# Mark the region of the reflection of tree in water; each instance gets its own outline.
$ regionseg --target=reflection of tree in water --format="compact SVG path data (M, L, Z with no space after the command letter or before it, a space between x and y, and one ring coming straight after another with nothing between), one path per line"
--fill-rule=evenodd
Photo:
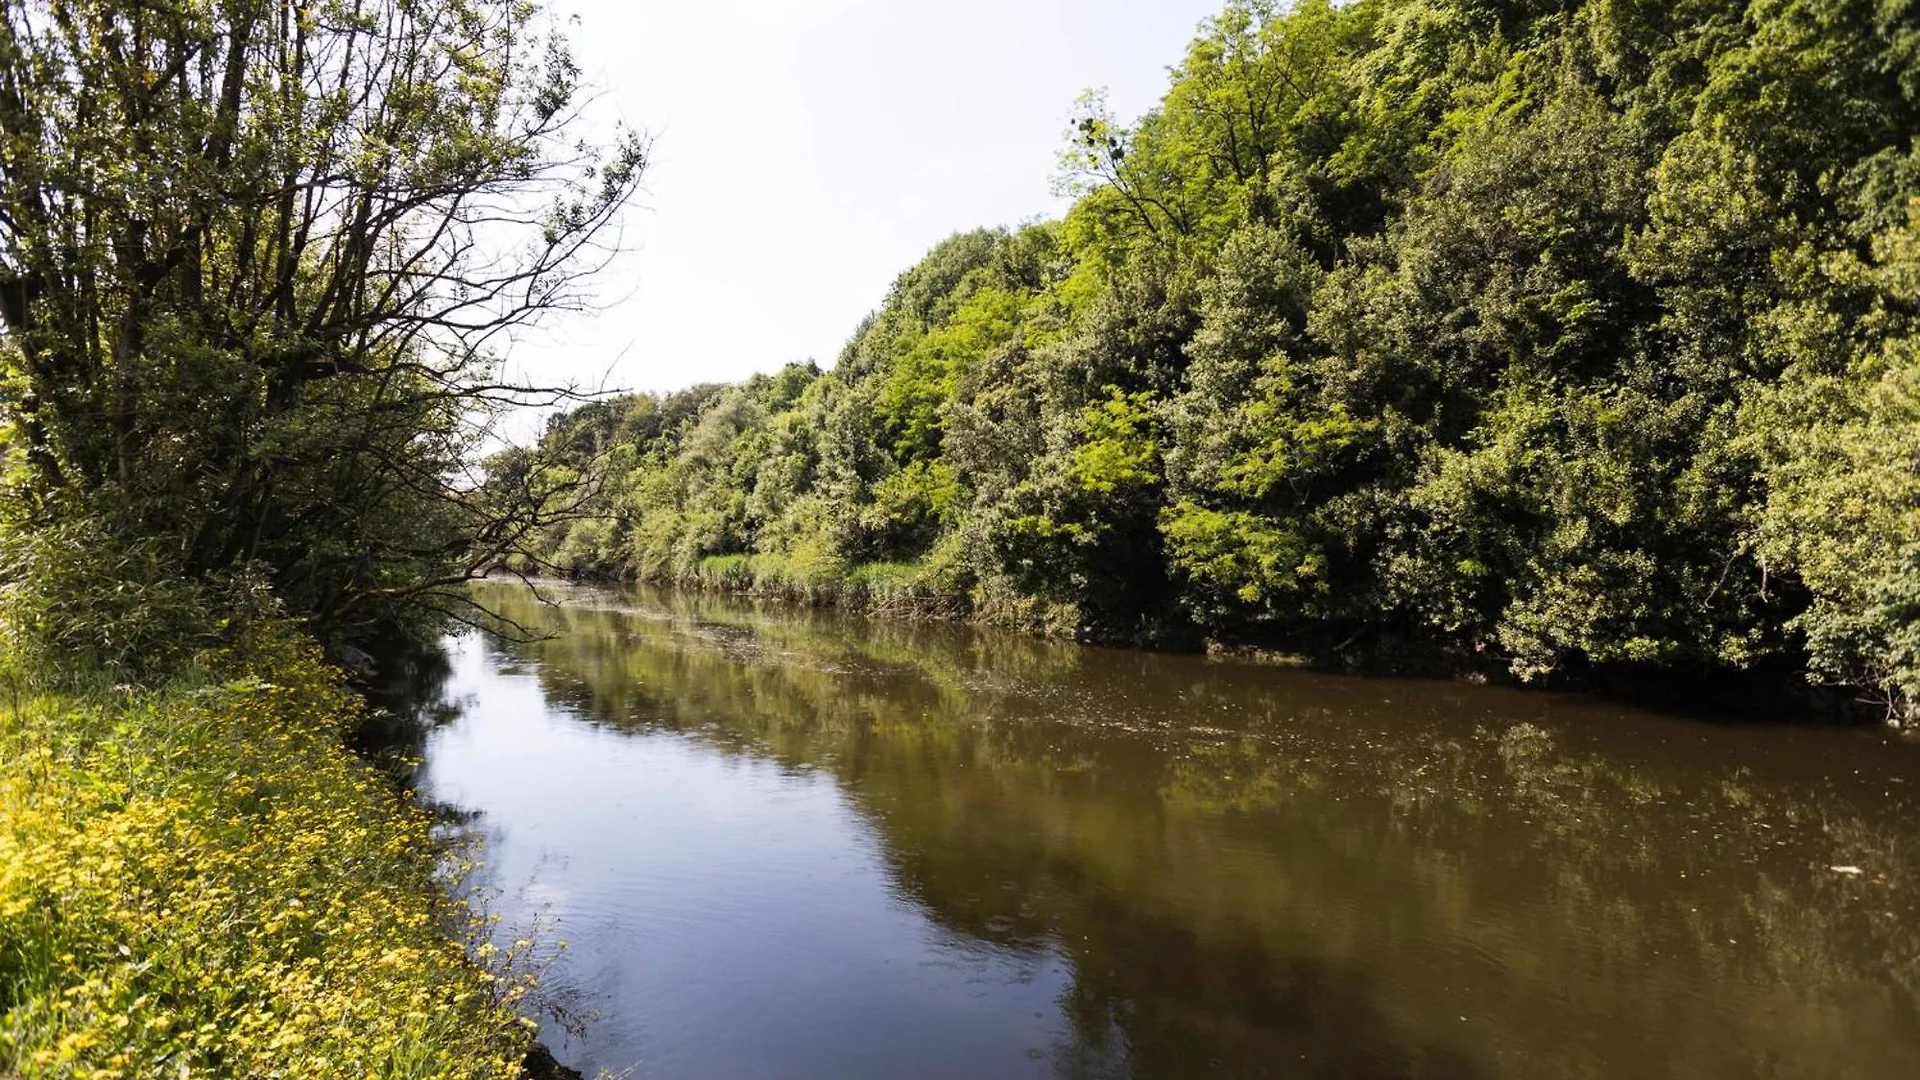
M446 687L451 674L450 660L441 648L413 648L385 653L367 690L368 705L348 742L356 752L406 782L423 755L428 734L458 717L461 706L447 697Z
M1599 1068L1677 1075L1920 1075L1920 980L1911 814L1795 781L1794 764L1752 754L1710 765L1655 744L1573 749L1598 738L1588 720L1637 731L1632 716L1554 715L1555 701L1439 686L1280 676L945 629L845 623L685 602L638 618L577 607L549 614L566 633L526 648L551 696L598 723L678 730L721 749L831 771L875 828L899 888L948 929L1013 949L1055 952L1072 962L1076 981L1061 1007L1075 1030L1051 1063L1061 1075L1574 1075ZM1713 750L1732 736L1687 727Z
M419 767L425 758L427 741L433 732L460 718L464 704L450 695L447 688L452 674L450 659L444 648L413 648L387 653L366 690L368 704L348 741L354 751L383 771L398 786L411 790L416 801L435 819L437 841L445 846L449 874L460 856L484 841L475 831L480 816L477 811L448 802L426 798L416 787Z

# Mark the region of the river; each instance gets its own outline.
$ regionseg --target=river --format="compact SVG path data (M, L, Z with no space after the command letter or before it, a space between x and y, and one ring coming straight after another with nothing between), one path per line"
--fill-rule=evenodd
M1879 732L1704 723L1566 696L1427 682L1378 680L1065 644L970 627L893 623L667 593L564 589L554 610L517 585L486 584L486 601L551 638L517 646L469 635L448 641L449 668L433 692L418 785L485 853L478 876L505 941L530 936L542 974L543 1035L565 1064L645 1078L1074 1077L1920 1077L1920 748Z

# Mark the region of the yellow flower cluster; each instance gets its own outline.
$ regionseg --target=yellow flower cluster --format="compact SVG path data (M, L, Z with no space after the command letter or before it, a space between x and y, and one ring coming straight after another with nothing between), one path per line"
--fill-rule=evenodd
M485 932L469 908L450 898L427 814L343 747L341 737L359 704L312 648L284 641L224 660L218 680L146 694L119 689L8 701L0 688L0 1076L29 1078L515 1078L530 1038L513 1007L529 982L491 971L468 950Z

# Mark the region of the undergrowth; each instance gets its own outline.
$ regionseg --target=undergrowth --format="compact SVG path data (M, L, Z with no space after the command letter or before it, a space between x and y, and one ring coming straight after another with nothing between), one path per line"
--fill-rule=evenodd
M24 1079L125 1077L340 1078L517 1077L531 1037L514 1006L532 984L486 945L479 916L450 896L448 876L468 869L435 848L428 814L343 746L361 704L310 644L273 636L214 656L156 690L97 683L36 692L25 673L0 667L0 1076Z

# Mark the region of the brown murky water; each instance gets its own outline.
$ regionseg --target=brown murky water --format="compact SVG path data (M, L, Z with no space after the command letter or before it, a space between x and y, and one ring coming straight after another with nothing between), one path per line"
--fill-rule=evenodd
M891 624L665 594L570 591L558 612L505 585L488 587L490 601L558 636L526 647L459 639L420 779L433 798L470 811L489 848L485 880L508 937L533 926L550 954L549 1000L588 1020L573 1035L549 1020L547 1036L567 1064L649 1077L1401 1077L1920 1077L1920 749L1878 733L1708 725L1571 698L1429 683L1358 679L1053 643L966 628Z

